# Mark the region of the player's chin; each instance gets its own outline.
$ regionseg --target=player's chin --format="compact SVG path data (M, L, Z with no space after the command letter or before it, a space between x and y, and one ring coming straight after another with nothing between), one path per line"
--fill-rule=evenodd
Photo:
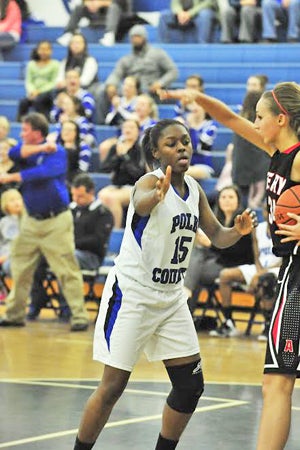
M186 172L189 169L190 165L190 161L186 159L184 159L177 161L177 162L174 168L173 167L173 172L182 173Z

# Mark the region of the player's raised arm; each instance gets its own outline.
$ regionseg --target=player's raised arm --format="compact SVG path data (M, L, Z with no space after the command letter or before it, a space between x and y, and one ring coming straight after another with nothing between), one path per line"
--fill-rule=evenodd
M208 114L223 125L233 130L234 132L258 147L270 154L274 154L274 148L265 143L262 137L256 129L254 124L250 121L233 112L224 102L196 90L186 89L182 89L180 90L161 90L159 93L161 99L179 99L189 103L195 101L203 107Z

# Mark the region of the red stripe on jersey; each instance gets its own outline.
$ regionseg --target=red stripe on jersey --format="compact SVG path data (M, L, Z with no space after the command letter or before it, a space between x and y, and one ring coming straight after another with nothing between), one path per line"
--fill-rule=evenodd
M300 143L299 141L298 143L285 150L283 153L287 154L292 153L292 151L299 147Z
M278 311L277 310L276 318L273 325L272 329L272 333L273 343L274 343L276 348L277 348L277 339L280 333L280 331L279 322L281 321L282 313L284 306L285 301L284 297L282 297L280 307Z

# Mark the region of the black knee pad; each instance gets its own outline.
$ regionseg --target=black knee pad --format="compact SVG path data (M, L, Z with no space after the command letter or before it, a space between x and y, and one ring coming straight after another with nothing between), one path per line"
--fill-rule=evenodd
M191 363L179 366L166 367L168 374L173 387L167 399L167 404L173 409L181 413L189 414L193 413L202 394L204 389L204 382L200 359Z

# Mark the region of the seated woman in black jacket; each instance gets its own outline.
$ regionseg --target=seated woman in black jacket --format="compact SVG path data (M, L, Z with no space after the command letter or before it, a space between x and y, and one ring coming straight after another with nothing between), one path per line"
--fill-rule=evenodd
M197 243L193 249L188 269L184 281L185 289L189 298L188 301L192 314L197 306L198 295L194 295L204 286L213 285L219 276L222 269L244 264L254 264L254 259L251 234L244 236L231 247L221 249L212 246L210 241L200 229L198 233ZM229 227L233 225L235 217L244 209L242 205L239 189L236 186L233 185L225 187L219 191L215 215L224 226ZM228 336L238 335L231 315L232 311L230 307L223 311L226 316L226 326L228 326Z
M135 120L129 119L122 124L122 133L116 144L111 147L106 158L101 165L101 171L107 173L112 173L112 184L100 190L98 196L104 205L108 207L113 214L116 228L121 228L123 223L123 210L128 206L132 189L135 183L142 175L146 173L146 163L139 141L139 136L140 130L139 125Z

